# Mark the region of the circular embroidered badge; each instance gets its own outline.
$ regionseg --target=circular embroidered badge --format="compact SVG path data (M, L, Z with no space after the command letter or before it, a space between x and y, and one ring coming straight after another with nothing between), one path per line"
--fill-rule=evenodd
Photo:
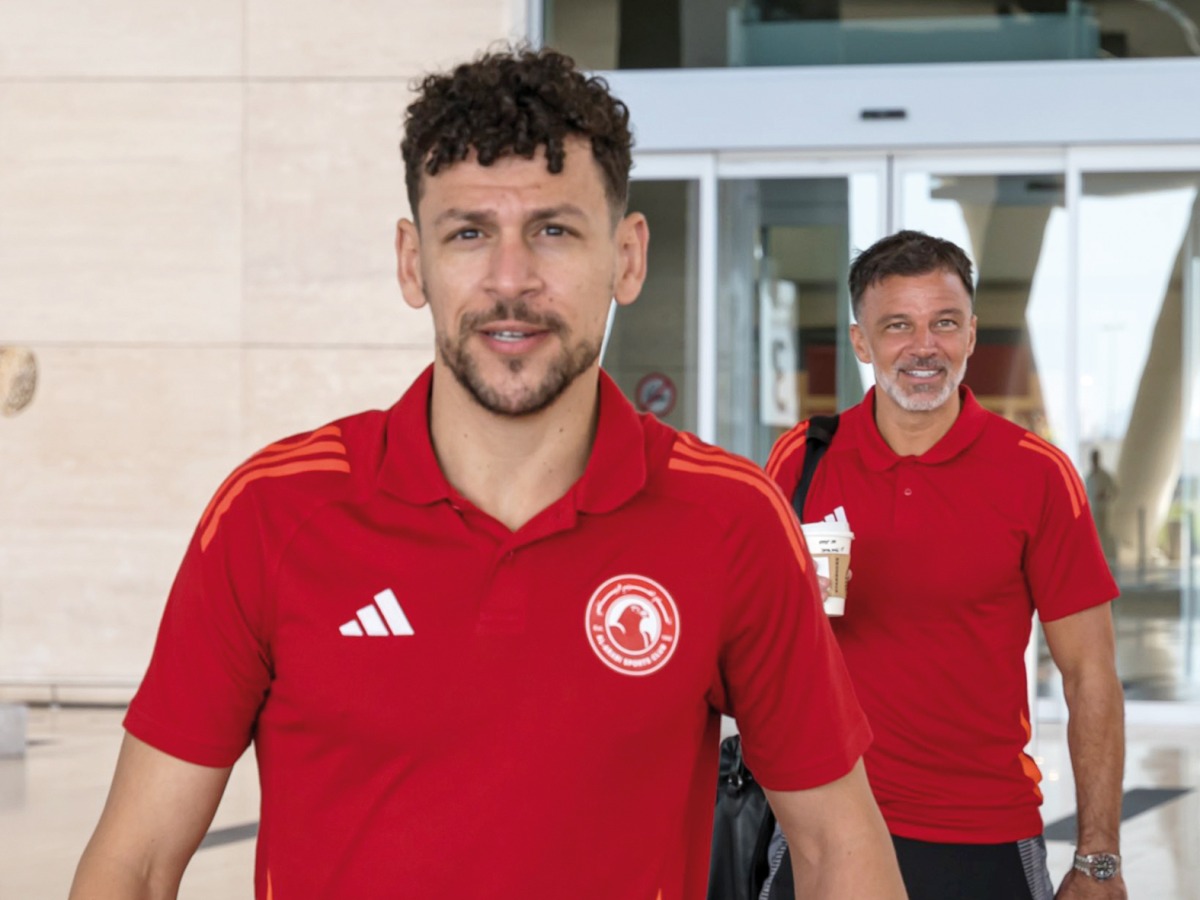
M623 674L637 676L648 675L661 669L673 655L679 636L678 610L671 595L657 582L639 575L621 575L607 580L593 594L587 606L586 625L588 639L598 658L613 670Z

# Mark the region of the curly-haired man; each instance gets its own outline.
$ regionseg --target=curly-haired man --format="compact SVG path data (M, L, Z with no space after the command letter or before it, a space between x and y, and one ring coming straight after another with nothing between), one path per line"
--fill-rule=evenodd
M425 80L408 112L403 147L413 217L397 227L398 277L406 302L432 311L435 361L390 411L359 414L267 447L227 479L202 518L172 591L148 674L130 709L112 794L77 874L74 897L174 896L184 867L211 819L232 764L253 739L263 788L255 887L257 898L570 898L673 900L705 896L720 713L738 717L747 758L776 806L810 897L902 897L899 875L859 760L870 736L820 606L812 566L785 501L754 466L635 412L597 363L609 305L633 303L644 281L648 232L644 216L625 213L631 145L626 107L559 53L520 50L496 53Z

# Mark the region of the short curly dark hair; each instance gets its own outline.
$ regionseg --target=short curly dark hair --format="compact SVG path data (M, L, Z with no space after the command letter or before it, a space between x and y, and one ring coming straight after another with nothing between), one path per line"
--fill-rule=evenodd
M864 293L868 288L891 276L916 276L942 271L957 275L969 296L973 312L975 299L975 288L972 276L972 263L964 251L952 242L913 230L902 230L879 240L853 260L849 272L849 287L855 320L861 320Z
M553 50L516 46L485 54L446 73L428 74L417 87L417 97L406 110L401 151L405 165L408 200L415 220L423 178L464 159L473 148L480 164L486 166L511 153L531 160L539 147L544 147L550 173L561 173L564 162L564 139L573 136L590 139L594 157L603 175L606 193L616 217L623 213L627 204L632 145L627 106L612 95L604 78L583 75L570 57Z

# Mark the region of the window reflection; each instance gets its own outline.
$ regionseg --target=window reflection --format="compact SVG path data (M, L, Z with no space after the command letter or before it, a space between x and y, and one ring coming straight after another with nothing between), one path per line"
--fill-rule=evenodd
M881 236L879 217L880 183L875 174L859 173L843 177L782 179L730 179L720 184L720 287L718 307L718 443L763 464L776 439L803 417L834 412L860 401L865 382L849 343L850 310L847 277L851 249L868 245Z
M1004 175L956 175L920 172L907 174L904 183L904 225L956 242L966 250L976 268L977 345L964 378L983 406L1051 440L1064 431L1066 410L1051 399L1061 394L1064 378L1062 349L1066 332L1065 299L1067 287L1065 266L1044 264L1048 258L1061 257L1066 246L1055 243L1058 232L1050 226L1063 209L1062 175L1039 173Z
M1187 695L1191 630L1186 626L1195 616L1195 499L1194 488L1200 453L1195 439L1186 440L1187 424L1183 392L1189 370L1195 370L1197 347L1184 340L1185 313L1196 316L1196 288L1187 272L1195 263L1197 173L1097 173L1084 175L1080 225L1080 457L1086 459L1094 513L1122 593L1117 609L1119 668L1131 698L1168 699Z
M1152 4L1141 0L1108 0L1102 3L1077 0L959 0L953 4L929 0L635 0L545 0L546 42L575 56L585 67L601 69L1006 61L1183 57L1200 55L1200 1L1186 0Z

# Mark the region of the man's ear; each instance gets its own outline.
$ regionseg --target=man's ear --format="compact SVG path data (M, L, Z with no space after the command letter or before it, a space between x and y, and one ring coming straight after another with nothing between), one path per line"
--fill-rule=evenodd
M411 220L401 219L397 225L395 243L397 262L397 277L405 302L416 310L427 304L420 264L420 239L417 227Z
M871 364L872 360L869 346L860 326L856 323L852 323L849 330L850 340L855 353L860 362L867 364Z
M637 299L646 278L649 235L648 222L642 213L630 213L617 225L616 238L617 249L616 276L614 280L613 297L619 305L629 305Z

